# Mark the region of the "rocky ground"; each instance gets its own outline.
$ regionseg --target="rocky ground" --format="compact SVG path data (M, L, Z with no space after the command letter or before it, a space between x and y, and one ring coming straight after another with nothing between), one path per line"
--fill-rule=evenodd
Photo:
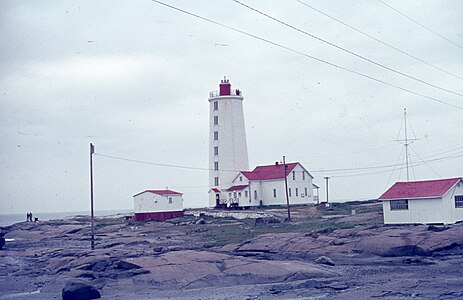
M225 212L212 212L190 211L188 216L164 222L127 222L124 217L101 218L96 221L96 250L90 250L90 229L88 217L83 216L37 223L20 223L2 229L7 241L0 253L0 299L61 299L63 287L71 282L88 283L100 292L102 299L149 299L153 298L176 299L270 299L274 298L335 299L401 299L405 298L424 299L463 299L463 224L448 226L383 226L379 203L352 203L335 205L329 210L322 207L293 207L291 222L285 221L286 212L285 208L262 209L237 213L236 218Z

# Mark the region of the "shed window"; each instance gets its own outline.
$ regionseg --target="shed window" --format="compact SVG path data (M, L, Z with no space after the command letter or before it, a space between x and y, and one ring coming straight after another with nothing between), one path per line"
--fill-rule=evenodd
M457 195L459 196L455 196L455 208L463 208L463 195Z
M408 200L390 200L390 209L391 211L398 210L408 210Z

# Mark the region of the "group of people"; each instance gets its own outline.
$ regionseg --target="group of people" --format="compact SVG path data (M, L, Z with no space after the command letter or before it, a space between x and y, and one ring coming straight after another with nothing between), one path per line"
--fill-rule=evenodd
M33 222L33 216L32 212L29 212L26 214L26 218L27 222Z

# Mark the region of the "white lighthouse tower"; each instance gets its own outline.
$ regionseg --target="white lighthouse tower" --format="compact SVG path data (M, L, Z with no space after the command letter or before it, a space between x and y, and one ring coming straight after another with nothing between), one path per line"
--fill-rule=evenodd
M209 207L215 207L220 205L220 193L231 186L234 179L240 171L249 169L245 128L243 109L243 97L240 89L232 90L228 79L224 78L220 84L218 91L212 91L209 96L210 114L209 164L210 171L209 182L211 189L209 193Z

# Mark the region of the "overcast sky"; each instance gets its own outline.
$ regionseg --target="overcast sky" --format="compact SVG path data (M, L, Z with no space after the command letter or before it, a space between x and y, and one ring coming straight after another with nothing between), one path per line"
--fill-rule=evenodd
M463 176L463 110L397 89L170 9L151 1L0 1L0 122L1 148L0 213L12 213L89 210L89 142L95 143L96 153L150 162L208 168L208 96L226 75L233 87L242 90L250 166L273 163L286 154L287 161L300 161L313 175L324 200L324 176L330 176L330 195L335 201L376 198L395 181L404 180L406 171L400 167L321 172L334 169L350 169L404 163L403 146L396 141L406 106L411 126L409 135L418 139L411 145L410 158L414 166L410 171L410 177L417 180ZM442 88L463 94L463 49L426 30L376 0L336 1L302 0L308 4L346 23L456 76L438 70L383 45L344 26L296 1L242 1L294 26L377 62ZM280 44L303 53L457 106L463 107L463 97L404 77L348 54L282 25L231 1L181 1L165 0L167 3ZM132 195L146 189L169 188L183 192L186 207L207 206L208 172L148 165L95 156L95 206L97 210L133 208ZM390 5L463 47L463 1L396 1L384 0Z

